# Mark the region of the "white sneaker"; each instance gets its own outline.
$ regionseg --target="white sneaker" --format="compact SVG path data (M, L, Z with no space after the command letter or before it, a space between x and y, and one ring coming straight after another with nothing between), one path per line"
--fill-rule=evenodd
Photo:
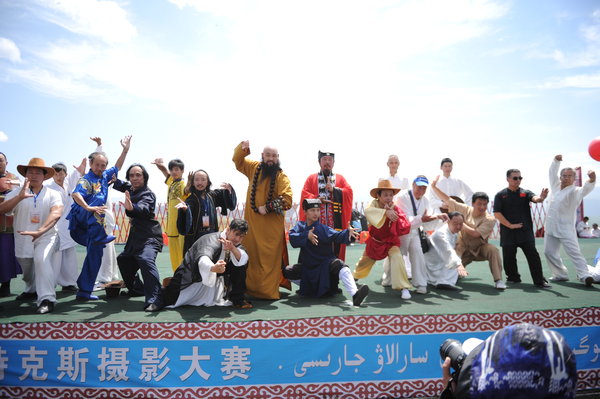
M408 289L402 289L401 296L402 299L411 299L411 295Z
M94 285L93 290L94 291L99 291L104 289L105 287L105 283L98 282Z
M499 280L495 282L495 288L501 290L503 290L507 288L507 287L503 280Z
M569 281L569 278L567 277L557 276L553 276L549 278L550 281L555 282L564 282Z
M420 286L416 288L416 292L420 294L427 294L428 290L427 292L427 287L423 286Z

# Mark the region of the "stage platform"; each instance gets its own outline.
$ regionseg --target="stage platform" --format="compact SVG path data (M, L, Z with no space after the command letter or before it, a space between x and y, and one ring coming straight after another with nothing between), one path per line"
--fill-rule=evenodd
M381 262L376 265L368 278L361 282L369 285L371 292L361 308L353 307L345 294L323 299L308 299L282 289L282 300L276 301L252 300L255 308L248 310L187 307L150 314L142 311L143 299L122 297L106 300L101 292L101 300L93 303L76 302L74 295L59 293L55 312L44 316L34 315L35 303L14 301L23 286L22 282L13 280L11 297L0 299L3 308L0 319L0 397L86 398L113 397L144 398L199 397L222 398L344 398L433 397L441 393L439 345L447 338L465 339L471 336L486 337L503 326L525 321L560 331L577 352L580 391L583 395L600 388L600 285L588 288L576 280L569 261L565 258L572 281L553 284L552 289L538 289L532 284L524 257L519 252L519 264L523 282L502 291L495 290L487 264L478 262L468 266L469 276L458 283L463 290L457 292L432 289L428 295L413 294L412 300L401 300L399 292L380 286ZM600 240L579 240L585 256L591 264L600 244ZM158 260L161 278L172 275L166 247ZM348 247L347 262L352 266L362 253L364 245ZM290 260L297 259L297 251L290 249ZM538 240L538 251L543 252L543 241Z

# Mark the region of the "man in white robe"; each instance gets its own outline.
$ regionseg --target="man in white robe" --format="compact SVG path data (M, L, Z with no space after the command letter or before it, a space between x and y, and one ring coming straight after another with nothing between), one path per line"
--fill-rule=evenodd
M456 243L464 221L462 214L458 212L449 212L449 221L433 233L430 238L431 246L430 250L424 255L427 268L427 277L429 283L437 288L453 290L457 289L456 284L459 276L464 277L468 275L466 270L462 263L461 258L456 251Z
M562 245L566 253L571 259L577 272L577 278L588 286L592 285L594 280L588 270L586 260L581 253L575 226L576 209L586 195L594 189L596 176L594 171L588 171L588 179L582 188L574 186L575 176L575 170L571 168L563 168L558 176L560 164L562 160L562 155L556 155L549 169L550 188L551 192L545 224L545 246L544 251L552 276L551 281L565 281L569 279L567 270L560 256L560 246Z

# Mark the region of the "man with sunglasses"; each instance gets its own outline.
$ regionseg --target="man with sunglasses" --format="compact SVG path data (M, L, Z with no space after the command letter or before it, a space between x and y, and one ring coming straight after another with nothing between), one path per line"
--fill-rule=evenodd
M545 187L538 196L531 191L520 188L522 177L519 169L509 169L505 174L509 186L496 194L494 201L494 216L500 223L500 243L503 255L503 266L509 283L520 283L521 279L518 271L516 255L517 248L521 248L527 260L533 282L537 287L544 288L550 287L543 274L540 256L536 248L530 206L530 202L539 203L543 202L550 191Z

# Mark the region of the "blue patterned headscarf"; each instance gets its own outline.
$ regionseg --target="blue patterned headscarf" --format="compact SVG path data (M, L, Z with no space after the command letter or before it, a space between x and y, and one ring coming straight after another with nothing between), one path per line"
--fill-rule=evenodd
M577 375L575 356L561 334L557 332L526 323L506 327L492 335L470 353L460 373L457 389L454 397L461 398L482 399L486 398L505 399L554 399L573 398L576 391Z

